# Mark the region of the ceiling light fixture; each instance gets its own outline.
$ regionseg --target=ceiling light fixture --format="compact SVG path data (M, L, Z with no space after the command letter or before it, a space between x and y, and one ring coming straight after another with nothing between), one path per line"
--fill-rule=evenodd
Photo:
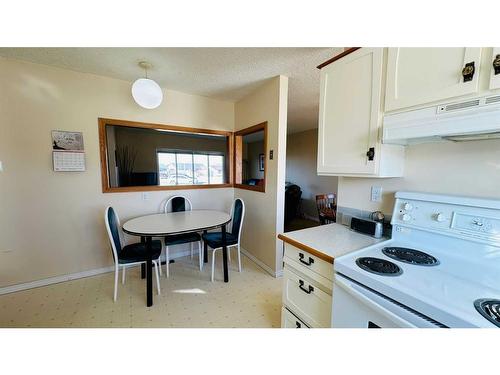
M158 107L162 102L163 98L163 94L161 88L155 81L148 78L147 71L152 68L151 64L145 61L138 62L138 64L141 68L145 70L145 78L140 78L135 81L132 86L132 95L136 103L140 106L147 109L153 109Z

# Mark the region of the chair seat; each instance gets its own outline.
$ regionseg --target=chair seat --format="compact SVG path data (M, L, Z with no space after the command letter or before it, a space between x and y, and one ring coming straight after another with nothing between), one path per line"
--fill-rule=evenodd
M216 248L222 247L222 232L212 232L201 235L204 241L204 242L208 244L211 248L215 249ZM238 243L238 237L230 233L226 233L226 238L227 246L229 246L234 245Z
M135 244L130 244L123 247L118 256L120 264L146 261L148 256L146 247L146 243L133 243ZM162 247L161 241L155 239L152 243L152 259L154 260L158 259L161 253Z
M184 243L196 242L201 240L201 235L195 232L190 232L192 233L186 233L174 235L165 236L165 245L169 246L171 245L186 244Z

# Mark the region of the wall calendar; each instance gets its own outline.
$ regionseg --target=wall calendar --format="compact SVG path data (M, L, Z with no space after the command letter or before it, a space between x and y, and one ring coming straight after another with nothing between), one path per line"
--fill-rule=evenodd
M71 171L85 171L85 156L83 140L83 134L80 132L58 131L52 131L53 166L54 171L58 172Z

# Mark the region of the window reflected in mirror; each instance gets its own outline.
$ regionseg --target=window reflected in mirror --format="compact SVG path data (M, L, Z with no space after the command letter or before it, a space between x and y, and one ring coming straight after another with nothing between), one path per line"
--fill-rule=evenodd
M221 134L208 134L170 129L135 126L127 126L113 123L104 125L106 152L107 189L148 186L166 187L193 186L225 185L229 183L230 162L229 157L230 138L231 132L215 132Z
M267 147L266 143L267 137L267 122L239 131L235 133L235 166L236 170L235 175L236 183L236 187L263 192L265 191L266 163Z

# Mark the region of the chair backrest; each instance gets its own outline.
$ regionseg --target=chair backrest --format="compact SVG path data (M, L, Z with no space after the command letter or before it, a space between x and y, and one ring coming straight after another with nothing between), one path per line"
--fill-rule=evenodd
M240 241L243 224L245 213L245 208L244 201L238 197L233 203L231 210L232 223L231 230L231 234L238 236L238 244Z
M118 256L122 249L122 240L120 234L121 229L120 228L120 222L118 216L112 207L107 207L105 211L104 220L105 218L105 224L111 246L113 254L113 258L116 263L118 260Z
M187 211L191 211L192 209L192 204L190 200L188 198L183 196L178 195L170 198L166 201L164 208L164 213L175 212Z
M327 193L329 194L316 195L316 203L318 211L322 210L326 208L335 208L336 204L336 197L334 193Z

